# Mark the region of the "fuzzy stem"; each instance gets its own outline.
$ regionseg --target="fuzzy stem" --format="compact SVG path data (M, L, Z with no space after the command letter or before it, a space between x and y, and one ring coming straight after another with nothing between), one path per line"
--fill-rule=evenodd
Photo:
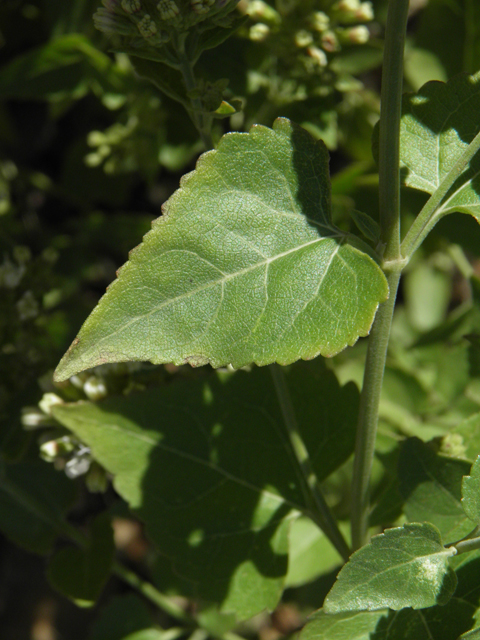
M293 458L298 468L305 500L311 511L310 516L323 531L344 560L348 560L350 553L348 546L326 502L317 477L311 465L308 451L299 431L297 420L283 369L275 364L270 366L270 370L281 409L293 454Z
M378 411L391 325L401 271L404 265L400 253L400 196L399 145L403 68L403 56L409 0L390 0L387 15L381 97L381 114L379 136L379 168L380 236L384 250L384 266L390 291L389 299L378 308L369 340L359 412L352 487L352 544L354 549L360 548L366 541L368 521L370 479L378 420Z

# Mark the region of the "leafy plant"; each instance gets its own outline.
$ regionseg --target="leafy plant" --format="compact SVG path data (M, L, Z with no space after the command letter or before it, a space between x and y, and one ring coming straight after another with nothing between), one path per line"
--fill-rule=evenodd
M48 576L54 587L81 605L95 604L112 573L137 590L169 618L162 620L131 595L110 602L92 633L92 638L212 637L229 640L255 633L250 618L291 599L301 615L287 633L304 624L301 639L473 639L478 634L480 533L479 286L475 268L479 215L480 72L427 83L401 98L408 0L390 0L386 20L380 119L373 133L373 148L378 164L379 215L362 189L366 168L357 164L330 179L327 147L307 114L305 129L284 117L219 137L221 121L249 118L249 106L228 93L228 82L211 76L207 50L261 42L264 48L263 86L280 87L290 73L295 86L284 103L297 109L300 84L312 99L311 58L322 58L320 81L324 87L338 84L347 55L331 45L371 18L371 4L345 0L317 9L315 3L262 3L206 0L105 0L95 15L95 25L112 39L115 51L130 55L129 65L108 68L108 77L129 104L126 113L149 113L151 94L135 100L132 69L185 109L207 151L187 175L81 328L55 372L55 381L35 414L42 429L40 452L71 478L83 477L90 493L114 490L111 504L80 530L64 517L74 499L70 482L27 448L21 463L2 455L0 492L2 532L34 552L50 555ZM138 574L114 554L112 523L137 519L144 524L150 552ZM134 141L138 118L131 130L115 128L89 138L99 155L86 161L113 173L127 168L112 161L114 145ZM106 60L80 37L65 36L61 42L76 60L98 70ZM450 310L453 272L469 288L463 302ZM151 147L135 161L154 182ZM0 84L13 91L18 73L12 65ZM276 74L275 62L286 48L291 54ZM468 230L449 233L448 216ZM406 281L401 302L395 309L402 273ZM21 64L39 73L28 53ZM69 541L67 546L54 552L56 537ZM172 596L181 595L195 606L180 605ZM280 104L271 93L267 112ZM196 141L182 155L184 164Z

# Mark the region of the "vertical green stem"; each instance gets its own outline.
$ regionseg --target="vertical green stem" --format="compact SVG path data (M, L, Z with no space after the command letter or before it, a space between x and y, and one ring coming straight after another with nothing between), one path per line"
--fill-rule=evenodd
M373 459L378 418L378 411L391 325L400 276L404 264L400 252L400 196L399 145L403 68L403 55L409 0L390 0L388 7L382 79L381 102L381 115L379 131L379 174L381 243L384 247L384 265L390 292L388 300L379 307L370 335L359 412L352 489L352 543L355 550L365 543L368 524L370 478Z
M295 412L284 373L281 367L275 364L270 366L271 373L287 431L294 459L298 466L305 499L311 510L311 516L329 539L342 557L346 561L350 555L350 551L340 530L325 500L317 477L311 465L307 449L299 431Z
M203 111L201 100L198 98L191 98L192 109L191 116L196 127L207 150L214 148L213 138L211 133L212 123L212 118ZM189 59L183 54L180 58L180 69L187 91L192 91L197 87L192 65Z
M370 477L374 454L379 405L391 325L395 304L395 300L401 272L397 270L387 275L390 294L388 300L379 307L369 339L362 392L360 403L355 450L352 490L352 544L354 550L360 548L365 542L368 525L369 499Z

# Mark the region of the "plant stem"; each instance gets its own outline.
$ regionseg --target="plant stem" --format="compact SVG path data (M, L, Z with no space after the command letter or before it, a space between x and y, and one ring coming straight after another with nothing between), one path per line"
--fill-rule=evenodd
M416 218L405 237L401 245L402 255L408 260L441 217L442 211L441 203L454 183L465 169L471 160L480 149L480 131L468 146L428 200Z
M391 325L400 275L404 265L400 252L400 198L399 143L403 73L403 56L409 0L390 0L387 15L381 97L381 114L379 134L379 188L380 210L380 238L384 248L384 267L389 287L389 299L378 308L369 340L359 412L352 486L352 544L354 549L360 548L366 541L369 504L370 479L378 420L378 411Z
M134 572L129 569L116 560L113 565L112 570L117 576L141 593L154 604L173 618L189 626L196 626L195 620L179 606L166 596L160 592L150 583L142 579Z
M457 555L469 552L475 550L480 549L480 537L474 537L476 538L466 539L450 546L454 546L457 552Z
M401 272L400 270L390 272L387 276L390 294L388 300L379 307L369 339L362 392L360 402L355 452L352 488L352 544L354 551L365 544L368 524L370 477L374 454L380 397L382 388L385 363L396 296Z
M198 131L204 145L207 150L214 148L213 140L211 132L212 124L212 118L204 112L200 98L191 98L192 109L190 110L190 115L194 124ZM177 50L179 67L188 93L195 89L197 85L193 70L193 64L187 56L185 52L184 42L177 43Z
M300 434L294 409L283 369L275 364L270 366L271 373L287 431L294 459L298 466L304 496L307 503L312 511L309 515L319 526L345 561L349 558L350 550L324 498L319 481L311 465L308 451Z

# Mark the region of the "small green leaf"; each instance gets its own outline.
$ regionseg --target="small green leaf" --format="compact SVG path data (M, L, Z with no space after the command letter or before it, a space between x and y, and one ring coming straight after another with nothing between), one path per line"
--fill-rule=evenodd
M397 610L407 607L418 609L448 602L455 589L456 579L454 572L448 567L448 558L456 553L454 548L444 548L439 531L428 523L419 524L415 523L388 530L381 534L373 537L371 542L354 553L338 575L337 581L325 600L324 608L327 613L335 613L346 611L377 610L387 608Z
M90 606L94 604L100 595L111 571L114 553L113 533L109 513L103 513L94 520L87 548L83 549L69 546L61 550L51 559L47 574L50 582L54 588L73 600L80 606Z
M461 640L480 640L480 628L477 628L462 635L460 639Z
M388 616L388 611L385 610L375 611L350 612L334 614L328 614L321 610L310 617L300 635L300 640L370 640L377 635L372 636L381 618Z
M91 447L94 456L114 477L115 488L146 523L147 534L160 550L166 569L159 572L159 586L164 592L174 589L219 605L221 612L233 612L244 619L264 609L275 607L282 592L287 571L289 521L305 508L304 497L283 422L283 418L269 369L261 368L248 373L214 374L205 379L182 381L125 398L110 398L99 404L83 403L55 406L55 417ZM327 370L322 360L294 364L285 375L302 437L309 451L312 465L321 480L348 458L354 447L358 392L353 383L341 388L332 372Z
M60 535L64 522L64 515L75 499L75 485L62 473L54 470L51 465L43 461L25 462L9 465L0 461L0 530L12 541L32 552L44 554L49 552L55 539Z
M471 531L472 527L471 523L465 515L461 502L461 489L463 476L469 473L470 467L468 462L436 454L433 443L426 444L416 438L410 438L404 444L400 453L398 472L400 484L400 491L405 500L404 511L410 521L427 521L433 523L440 531L446 542L452 542L462 537Z
M371 257L350 243L355 241L334 227L331 220L328 151L304 130L285 119L276 120L273 130L255 125L248 134L230 133L223 137L217 150L202 155L195 171L182 178L181 187L164 206L164 213L130 258L87 321L57 369L56 378L61 381L79 371L102 363L137 360L219 366L230 364L237 368L253 362L264 365L274 362L285 364L323 354L330 357L369 332L378 304L388 297L388 286L382 271Z
M480 452L480 413L476 413L462 422L451 432L460 436L461 436L465 450L465 458L473 462L476 459Z
M480 73L470 76L456 76L446 83L436 81L428 82L415 94L409 94L404 97L401 122L400 159L404 184L411 187L433 194L456 163L479 131L478 114L480 107ZM470 165L453 186L437 213L437 218L456 211L470 214L480 221L480 199L478 195L480 184L480 155L476 154Z
M462 505L467 516L478 525L480 522L480 456L478 456L470 471L470 475L464 477L462 484Z
M165 631L161 631L157 629L152 628L150 629L146 629L134 632L135 633L125 636L123 640L164 640L165 636Z
M378 223L369 215L361 211L356 210L352 210L350 214L353 220L358 228L365 237L373 242L377 243L380 237L380 229Z

